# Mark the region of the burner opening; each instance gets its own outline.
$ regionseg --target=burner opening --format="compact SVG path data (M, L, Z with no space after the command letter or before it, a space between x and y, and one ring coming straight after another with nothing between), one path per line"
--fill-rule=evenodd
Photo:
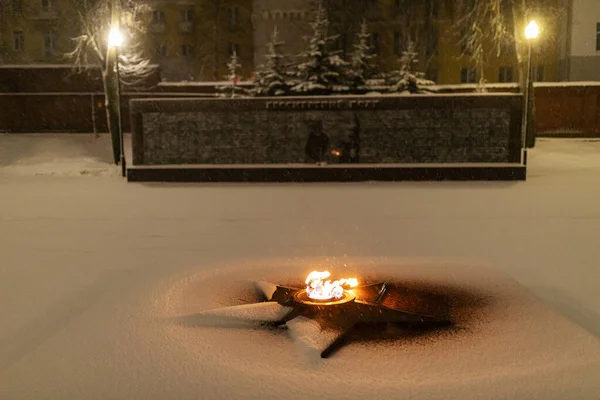
M303 290L295 293L294 296L294 301L300 304L306 305L319 306L328 306L339 305L351 302L355 300L356 296L352 291L348 290L343 290L339 298L325 299L317 299L311 298L307 291Z
M355 278L346 278L334 281L326 280L331 274L327 271L313 271L308 276L305 282L306 284L306 293L310 299L318 301L324 301L328 302L342 299L347 296L343 294L347 291L345 289L358 286L358 280Z

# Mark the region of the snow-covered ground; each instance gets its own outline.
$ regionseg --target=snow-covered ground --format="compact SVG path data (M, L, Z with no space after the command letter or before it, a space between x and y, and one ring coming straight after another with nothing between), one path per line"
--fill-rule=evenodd
M198 336L167 328L176 297L206 299L185 306L187 312L216 302L216 294L228 305L237 304L241 295L224 289L244 286L228 282L251 278L249 271L260 271L261 279L286 274L277 264L307 265L321 259L324 264L375 265L380 263L490 266L509 275L559 313L584 328L596 342L600 332L600 141L541 139L531 152L528 182L486 183L251 184L237 185L128 184L120 176L120 168L110 164L109 137L86 135L0 135L0 399L77 398L179 398L241 398L304 398L324 382L313 371L326 373L322 363L312 369L300 362L289 366L287 336L241 330L225 333L222 348L209 340L218 330ZM500 384L484 374L476 378L460 376L464 365L448 366L458 371L452 383L447 373L437 382L435 374L409 381L400 372L394 382L373 371L364 372L366 380L376 385L372 393L364 387L362 393L379 399L404 390L408 398L483 397L482 386ZM234 364L228 359L234 350L258 356L254 347L262 340L274 344L264 351L264 374L258 361L243 357ZM535 388L510 393L499 387L507 398L537 398ZM331 387L344 383L357 390L343 373ZM330 361L342 365L349 347ZM378 348L372 351L389 368L384 351ZM196 296L180 294L190 288L207 291ZM580 376L600 375L598 365ZM419 362L418 352L411 351L409 360ZM330 392L320 398L347 398ZM554 379L556 371L548 369L548 379ZM236 334L247 338L235 344ZM560 392L555 398L574 398Z

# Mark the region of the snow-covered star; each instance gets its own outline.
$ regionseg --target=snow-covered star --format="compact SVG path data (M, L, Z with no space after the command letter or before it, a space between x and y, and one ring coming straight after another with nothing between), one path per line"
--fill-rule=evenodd
M341 299L329 301L314 301L307 296L305 288L282 286L263 281L255 283L255 288L264 301L255 303L219 308L202 312L189 316L201 325L203 320L230 322L252 322L275 327L285 325L294 339L319 352L322 358L328 357L343 341L351 329L362 324L379 324L383 323L398 324L413 328L423 328L445 326L452 324L449 314L450 306L443 297L397 285L389 282L383 282L359 286L347 291Z

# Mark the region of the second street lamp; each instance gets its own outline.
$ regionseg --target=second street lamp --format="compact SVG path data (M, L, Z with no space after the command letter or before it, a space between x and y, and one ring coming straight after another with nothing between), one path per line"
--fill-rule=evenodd
M115 52L116 85L118 106L117 109L118 126L120 145L120 161L123 178L126 176L126 162L124 154L124 139L122 126L121 103L121 90L119 64L119 48L123 45L124 39L120 29L112 27L109 33L108 42L108 46L114 48Z
M530 101L531 79L532 57L532 49L533 41L539 36L539 27L533 19L527 26L524 33L528 43L528 53L527 66L524 95L524 117L522 123L522 163L527 166L527 132L529 127L530 111Z

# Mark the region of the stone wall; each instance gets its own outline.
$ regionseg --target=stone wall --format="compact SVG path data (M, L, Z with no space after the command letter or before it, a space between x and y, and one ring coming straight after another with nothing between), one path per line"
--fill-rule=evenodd
M511 94L488 95L453 95L362 97L292 98L264 99L182 99L136 100L131 101L133 136L134 165L185 164L266 164L313 163L320 160L330 163L350 162L371 163L453 163L476 162L519 162L520 151L521 96ZM320 152L306 151L310 134L322 138Z

